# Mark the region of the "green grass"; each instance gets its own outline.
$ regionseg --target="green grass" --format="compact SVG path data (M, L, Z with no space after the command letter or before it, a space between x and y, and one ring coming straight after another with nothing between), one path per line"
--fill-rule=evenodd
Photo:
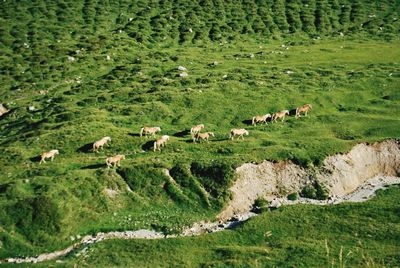
M183 179L175 188L163 177L156 178L152 173L161 174L162 167L170 169L181 164L191 167L196 161L213 167L213 161L221 161L234 166L251 161L291 159L304 166L317 165L328 155L346 151L359 142L399 138L399 114L398 75L400 71L398 41L387 42L343 40L327 40L308 45L295 45L279 54L270 51L281 51L278 43L247 45L239 50L234 46L201 48L192 47L163 49L167 55L179 55L177 61L158 59L152 49L142 49L140 54L144 61L134 65L128 60L119 60L102 73L80 64L73 68L88 70L81 84L65 84L50 91L46 96L34 95L35 89L7 92L3 99L16 100L10 107L14 111L1 120L2 154L1 204L5 212L2 222L5 233L20 245L19 255L51 250L70 243L69 236L103 230L148 228L152 226L167 226L184 225L203 218L212 218L222 206L227 195L223 193L230 184L217 185L216 191L211 184L205 184L201 176L194 176L193 185L186 186ZM38 241L26 241L14 219L7 211L13 211L16 201L43 194L54 201L61 215L60 232L56 237L48 236ZM312 103L314 108L309 117L297 119L289 116L285 122L254 127L245 124L253 115L285 109L292 109L305 103ZM121 171L127 168L149 170L136 176L132 180L142 180L145 184L132 192L126 191L127 179L120 176L121 172L107 171L103 165L105 156L119 153L129 154L123 163ZM153 139L140 138L136 135L143 125L161 126L163 134L172 135L171 141L161 153L154 153L145 146ZM188 136L178 134L199 123L204 123L207 130L214 131L217 137L209 143L193 144ZM98 154L79 149L103 136L112 136L111 145ZM53 161L40 166L34 158L42 152L55 148L60 149L60 155ZM251 135L243 141L228 141L229 128L246 127ZM183 79L170 75L168 85L162 82L169 72L175 74L178 64L189 68L189 77ZM102 192L106 188L116 189L121 192L114 200L108 197ZM4 247L0 249L2 257L15 255L13 248ZM40 110L34 113L27 111L25 107L32 104ZM221 63L212 69L206 65L215 60ZM143 78L133 74L133 67L142 71ZM263 51L251 59L235 54L246 55ZM126 215L131 215L134 221L124 222ZM117 73L118 66L125 66L126 70ZM292 70L293 74L286 74L285 70Z
M364 203L348 203L325 207L309 205L300 205L284 207L270 212L265 212L259 216L248 221L235 229L196 237L174 238L163 240L110 240L92 245L82 256L77 256L73 253L62 259L63 263L56 265L68 267L73 265L84 266L113 267L117 266L164 267L317 267L396 267L400 264L399 245L400 224L398 200L400 189L397 185L380 192L377 197ZM47 266L55 263L48 262L37 266Z
M399 91L400 67L398 1L382 1L378 4L355 1L311 1L307 10L299 18L294 14L301 3L294 1L287 5L280 1L274 1L272 6L249 1L245 3L227 2L222 9L194 2L181 9L181 1L150 2L148 8L142 0L131 4L124 1L101 2L65 0L54 2L7 1L0 5L0 99L12 111L0 118L0 258L31 255L62 248L72 243L70 237L101 231L151 228L174 232L195 221L214 218L230 197L228 189L234 180L233 169L242 163L289 159L304 166L317 166L328 155L345 152L359 142L370 142L399 137L400 99ZM293 108L309 102L315 107L307 118L288 117L286 122L253 127L247 124L253 115ZM139 138L137 134L143 125L160 126L163 134L171 135L171 140L161 153L148 150L154 139ZM191 126L201 123L206 125L206 131L213 131L217 134L209 143L193 144L187 132ZM107 156L125 153L128 157L116 171L106 169L104 163ZM111 144L98 154L86 150L91 144L103 136L112 136ZM250 135L243 141L228 141L229 129L237 127L249 129ZM60 154L53 161L39 166L37 155L51 149L60 149ZM188 77L180 79L177 68L180 64L188 69ZM171 16L178 18L161 30L158 25ZM171 182L163 173L164 168L170 169L176 183ZM117 190L119 194L112 198L105 194L105 189ZM193 35L187 35L188 25L193 26ZM195 17L208 18L204 25ZM339 3L345 6L339 10L334 7ZM223 10L222 14L213 14L214 10ZM28 106L34 106L37 111L29 111ZM49 90L42 96L39 90ZM209 65L217 60L218 66ZM127 22L132 15L133 23ZM263 19L264 27L258 22Z

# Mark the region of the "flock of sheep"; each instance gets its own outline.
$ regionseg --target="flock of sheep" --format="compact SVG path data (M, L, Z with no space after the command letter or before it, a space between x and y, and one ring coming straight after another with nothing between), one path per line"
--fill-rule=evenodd
M276 122L279 118L284 122L285 115L289 115L289 110L282 110L284 111L277 112L272 115L268 114L257 116L252 117L252 125L256 125L258 123L263 123L267 124L267 120L270 119L271 122ZM190 129L190 133L192 137L194 143L201 140L208 142L210 137L215 137L214 132L207 132L201 133L201 130L205 127L203 123L198 125L194 126ZM119 166L121 160L125 159L125 155L120 154L106 158L106 165L109 167L107 168ZM161 131L161 127L143 127L140 131L140 137L150 135L154 138L156 133ZM92 149L94 152L98 152L105 145L110 141L111 141L111 137L107 136L93 143ZM229 139L234 139L234 137L241 138L244 140L244 135L249 135L249 132L245 129L237 129L235 128L230 130ZM169 139L169 135L164 135L155 141L153 145L153 151L161 151L161 147L165 146L165 145ZM53 150L46 152L41 153L41 159L39 164L47 162L45 160L49 158L53 161L54 157L59 154L59 150ZM300 117L301 113L304 113L306 117L307 114L312 108L311 104L306 104L297 108L295 118Z

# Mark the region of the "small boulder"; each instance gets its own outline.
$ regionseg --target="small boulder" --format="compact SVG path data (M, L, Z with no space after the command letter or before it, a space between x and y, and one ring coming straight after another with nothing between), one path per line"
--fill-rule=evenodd
M178 66L177 70L178 69L180 71L187 71L187 68L183 66Z

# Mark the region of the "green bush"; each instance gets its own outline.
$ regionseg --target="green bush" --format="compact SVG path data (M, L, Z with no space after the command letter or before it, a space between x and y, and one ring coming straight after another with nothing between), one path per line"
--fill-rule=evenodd
M316 199L316 190L313 184L309 184L304 187L300 193L300 196L305 198Z
M287 199L293 201L297 200L299 196L297 192L296 192L289 194L287 197Z
M300 196L303 197L313 199L322 200L326 200L329 196L328 192L325 186L324 186L320 183L317 181L315 181L311 184L309 184L304 187L300 193Z
M254 203L254 206L256 206L260 208L264 208L269 206L270 202L263 198L257 198Z

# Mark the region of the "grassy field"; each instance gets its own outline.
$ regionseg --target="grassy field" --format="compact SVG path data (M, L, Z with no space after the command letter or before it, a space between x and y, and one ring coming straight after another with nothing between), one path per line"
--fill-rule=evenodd
M303 166L317 166L328 155L346 151L359 142L370 142L399 137L400 115L400 66L398 1L384 1L362 5L360 1L314 1L301 17L292 16L297 4L274 1L271 7L260 4L255 16L253 1L240 3L225 1L226 14L209 13L213 8L208 5L189 4L180 13L180 1L163 1L165 6L153 0L147 7L143 0L131 5L127 1L101 2L68 0L54 2L6 1L0 5L0 101L11 111L0 118L0 258L32 255L65 247L83 235L100 231L148 228L174 233L195 221L214 218L230 197L229 187L234 181L234 168L245 162L291 160ZM283 122L253 127L248 122L253 116L287 109L291 110L305 103L314 105L309 117L296 119L291 115ZM161 152L152 152L153 138L141 138L138 134L142 126L159 126L162 130L160 135L171 135L171 140ZM193 144L188 133L190 126L205 123L205 131L213 131L216 135L209 143ZM104 158L116 154L127 154L120 168L107 170ZM230 128L247 128L250 134L244 141L230 141L228 137ZM111 145L97 154L90 150L91 144L104 136L112 136ZM39 154L57 148L60 152L53 162L39 165ZM170 17L181 17L161 32L157 27ZM208 22L197 21L191 13L199 11L198 17L210 15ZM187 68L188 77L179 77L178 65ZM168 168L177 184L171 182L163 170ZM257 27L257 16L265 18L264 27ZM264 12L270 8L276 14L272 17ZM334 12L336 4L343 4L339 12ZM193 35L187 34L189 25L193 26ZM134 13L131 22L126 10ZM313 11L324 10L323 15ZM325 20L330 13L332 20Z
M291 159L305 166L318 165L326 155L347 151L357 142L399 138L399 94L398 87L400 74L398 42L359 41L346 39L291 43L288 50L277 43L234 46L230 44L207 47L164 48L160 57L160 52L144 48L140 53L132 48L131 58L136 59L140 56L140 63L116 59L111 66L98 67L96 71L81 76L82 83L66 83L50 90L47 95L34 95L34 89L10 92L4 98L15 101L12 112L1 119L2 149L5 153L0 156L3 174L1 183L3 239L2 256L11 256L17 248L21 255L57 248L70 243L70 236L103 230L153 228L171 231L196 220L210 218L215 215L229 197L227 189L232 182L232 168L242 163L252 161ZM314 108L309 117L297 119L289 117L285 122L253 127L246 122L254 115L294 108L305 103L312 103ZM148 145L153 139L139 138L138 133L143 125L160 126L163 134L171 135L171 141L162 152L152 152ZM216 137L210 143L193 144L186 132L193 124L204 123L207 130L216 132ZM129 154L117 171L107 170L104 164L104 157L118 153ZM87 150L89 144L103 136L112 136L111 146L96 154ZM251 134L243 141L228 141L228 131L234 127L246 127ZM27 219L26 215L37 210L35 199L44 195L53 210L43 207L44 215ZM39 165L37 157L42 151L58 148L60 153L53 162ZM172 169L172 176L178 178L178 186L171 184L162 172L163 168ZM176 77L179 64L188 68L189 77L184 78ZM103 192L106 188L120 191L116 198L110 198ZM71 68L81 69L83 63L71 63ZM32 112L26 109L30 104L39 110ZM214 61L220 63L214 67L207 66ZM22 215L14 210L24 208ZM133 192L125 190L128 183ZM31 224L38 221L36 230ZM175 61L169 58L178 57Z
M147 240L111 240L93 245L78 256L73 253L62 259L62 263L48 262L37 266L49 267L55 264L60 267L82 266L115 267L119 266L128 267L397 267L400 261L399 248L400 222L398 200L400 189L397 185L387 190L380 191L377 197L364 203L350 203L326 207L322 207L310 205L300 205L281 208L270 212L266 212L235 229L201 236L151 241Z

